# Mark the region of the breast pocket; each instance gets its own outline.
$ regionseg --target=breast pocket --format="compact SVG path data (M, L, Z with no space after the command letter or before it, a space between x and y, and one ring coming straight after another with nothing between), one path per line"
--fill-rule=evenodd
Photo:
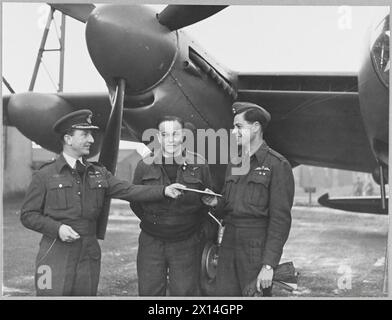
M204 185L201 179L197 175L193 175L189 173L185 172L182 177L182 178L179 183L183 183L187 188L200 190L204 190ZM201 204L200 199L201 194L194 192L185 192L183 196L178 199L181 203L194 204Z
M257 171L253 171L250 175L248 180L248 184L249 194L248 192L249 199L249 203L255 206L263 206L263 207L268 205L269 192L270 178L271 180L270 172Z
M198 189L202 190L204 185L203 183L201 179L201 178L196 175L187 174L183 176L183 177L184 184L189 188Z
M94 208L100 208L103 206L103 202L105 197L106 190L108 187L108 183L106 180L102 179L94 179L94 178L89 180L89 185L91 193L91 199L90 199Z
M58 179L48 181L48 187L47 204L49 208L54 209L66 209L72 207L72 188L73 184L71 180Z
M224 191L224 195L226 199L230 200L235 190L235 187L238 181L239 177L240 176L232 175L230 176L228 176L225 181Z

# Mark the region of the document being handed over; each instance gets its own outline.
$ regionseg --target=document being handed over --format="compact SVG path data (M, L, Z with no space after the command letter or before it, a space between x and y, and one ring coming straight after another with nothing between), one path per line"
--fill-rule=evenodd
M180 187L176 187L176 189L183 190L183 191L187 191L199 193L212 196L221 197L223 196L220 194L215 193L211 191L206 191L195 189L184 187L185 188Z

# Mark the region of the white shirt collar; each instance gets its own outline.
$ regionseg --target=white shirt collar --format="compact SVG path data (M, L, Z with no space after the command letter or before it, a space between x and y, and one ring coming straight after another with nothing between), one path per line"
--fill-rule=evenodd
M63 155L66 161L69 165L71 168L75 168L76 164L76 161L79 160L83 165L84 163L82 157L78 157L80 158L76 159L73 157L69 155L64 152L63 151Z

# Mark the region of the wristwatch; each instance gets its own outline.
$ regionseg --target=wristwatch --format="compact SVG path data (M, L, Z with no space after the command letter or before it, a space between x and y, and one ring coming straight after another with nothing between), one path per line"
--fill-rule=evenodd
M273 268L269 265L263 265L263 266L266 270L270 270Z

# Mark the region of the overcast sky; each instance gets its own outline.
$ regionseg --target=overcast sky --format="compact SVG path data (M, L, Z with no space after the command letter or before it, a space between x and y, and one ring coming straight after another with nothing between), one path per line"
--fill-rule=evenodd
M329 7L235 6L230 6L214 16L184 29L208 52L226 67L235 70L257 72L356 72L360 66L362 48L367 47L366 30L376 20L380 20L388 11L388 7ZM3 3L3 74L18 93L27 90L47 15L48 6L44 4L18 3ZM84 24L72 19L67 19L64 91L106 91L106 86L90 60L85 43ZM36 86L36 91L53 92L54 87L42 66ZM58 56L53 53L45 53L45 63L57 83ZM54 48L58 46L53 28L48 41L48 47ZM163 7L153 6L159 12ZM3 93L8 92L3 85Z

